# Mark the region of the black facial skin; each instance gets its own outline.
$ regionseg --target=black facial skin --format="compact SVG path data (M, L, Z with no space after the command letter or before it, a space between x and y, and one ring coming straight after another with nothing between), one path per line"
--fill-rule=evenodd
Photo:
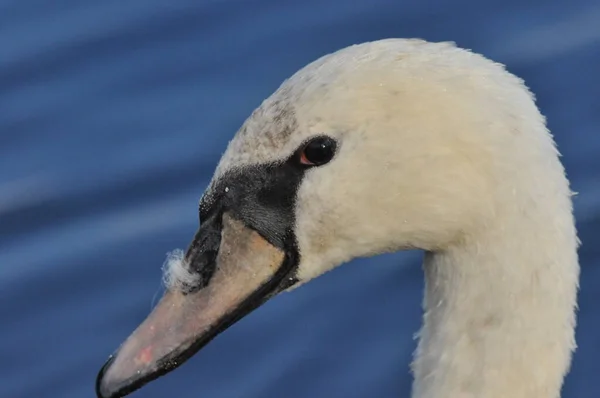
M227 173L220 178L217 183L201 200L200 211L201 226L187 252L186 257L194 271L201 275L201 285L190 287L188 291L195 291L206 286L214 273L215 261L220 242L221 220L223 212L229 212L250 228L255 230L271 244L282 249L293 257L298 259L298 252L293 227L295 221L294 212L296 195L304 174L307 169L328 163L334 156L337 142L327 136L317 136L302 145L292 156L282 163L273 163L249 166ZM286 289L296 282L286 278L286 286L279 287L275 293ZM302 163L302 159L308 159L312 164Z
M295 275L299 261L299 254L293 228L295 202L298 189L307 169L325 164L332 159L335 153L336 143L331 138L320 136L305 143L289 158L283 162L249 166L226 173L218 181L203 197L200 204L200 213L201 225L186 253L186 258L193 272L199 273L200 281L198 285L184 287L184 294L192 293L208 285L216 269L216 259L220 244L223 212L227 212L258 233L271 244L283 250L285 254L283 265L270 280L243 301L237 309L226 316L205 333L203 337L183 352L174 352L172 356L163 359L158 365L158 371L131 382L125 387L109 397L102 395L100 388L100 382L116 354L107 361L98 375L96 382L96 393L99 398L112 398L123 397L177 367L188 359L220 333L278 293L294 285L298 281ZM319 160L310 164L302 163L307 157L307 148L311 148L310 158Z
M190 266L190 270L200 276L198 285L184 287L184 293L192 293L208 285L215 271L216 259L220 245L223 213L228 212L247 226L257 232L270 243L296 259L298 255L293 231L294 215L294 202L297 190L306 169L291 159L282 164L271 164L251 166L231 172L220 178L218 184L211 189L210 193L204 196L200 204L200 213L201 225L186 253L186 258ZM298 265L293 264L292 269Z

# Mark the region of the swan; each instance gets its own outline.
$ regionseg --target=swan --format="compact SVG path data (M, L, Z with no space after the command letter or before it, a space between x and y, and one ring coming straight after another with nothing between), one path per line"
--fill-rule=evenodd
M96 381L97 396L103 398L122 397L180 365L222 331L278 293L291 290L354 258L407 249L423 249L425 285L422 329L412 365L414 398L558 398L575 347L576 301L579 280L578 241L572 210L572 195L558 151L531 94L522 81L499 64L448 42L435 43L414 39L387 39L348 47L314 61L288 79L252 113L228 145L199 204L200 226L185 254L177 253L170 258L165 273L167 289L159 304L103 366Z

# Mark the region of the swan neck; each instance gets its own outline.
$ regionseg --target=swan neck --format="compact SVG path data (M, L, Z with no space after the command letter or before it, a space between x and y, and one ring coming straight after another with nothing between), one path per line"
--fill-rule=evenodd
M515 220L514 228L510 228L510 222L461 246L441 252L429 252L425 254L424 267L426 282L423 326L413 368L415 375L413 398L559 398L564 376L569 367L574 344L575 310L579 269L576 252L577 240L570 213L565 211L563 221L545 217L540 213L538 220L527 225L521 220Z

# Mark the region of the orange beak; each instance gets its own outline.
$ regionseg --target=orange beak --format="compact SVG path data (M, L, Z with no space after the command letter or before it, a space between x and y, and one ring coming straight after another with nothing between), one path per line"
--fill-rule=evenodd
M218 334L283 289L293 267L293 261L288 261L284 251L268 242L259 234L225 212L221 221L221 236L216 259L211 266L213 270L209 283L199 289L184 292L175 287L170 288L147 318L108 360L99 373L96 385L97 396L101 398L122 397L136 390L145 384L173 370L192 356ZM186 261L193 265L195 256L203 252L202 243L193 242L186 256Z

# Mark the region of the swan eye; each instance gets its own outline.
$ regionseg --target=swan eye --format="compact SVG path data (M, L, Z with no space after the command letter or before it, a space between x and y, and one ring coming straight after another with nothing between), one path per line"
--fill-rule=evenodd
M300 154L300 163L307 166L319 166L327 163L334 157L336 146L336 141L329 137L317 137L308 142L303 148Z

